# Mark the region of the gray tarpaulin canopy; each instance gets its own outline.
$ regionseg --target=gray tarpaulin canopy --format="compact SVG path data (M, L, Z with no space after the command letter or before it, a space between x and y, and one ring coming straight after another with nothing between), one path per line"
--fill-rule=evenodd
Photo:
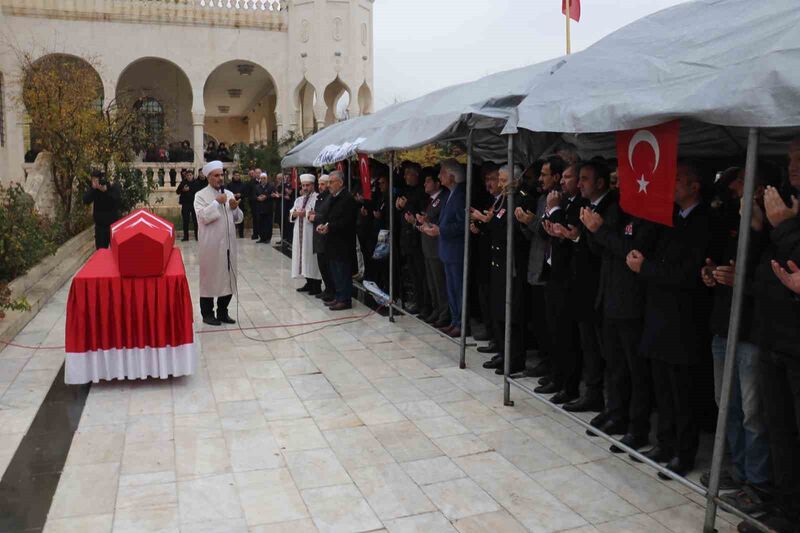
M375 113L341 122L324 129L304 141L289 152L282 162L284 167L301 166L314 166L331 161L319 159L321 153L332 154L337 153L337 147L363 139L358 145L358 152L373 153L413 148L435 141L464 138L470 128L484 129L497 128L497 134L504 125L515 106L554 70L563 64L563 60L556 59L522 68L497 73L475 81L441 89L413 100L393 105Z

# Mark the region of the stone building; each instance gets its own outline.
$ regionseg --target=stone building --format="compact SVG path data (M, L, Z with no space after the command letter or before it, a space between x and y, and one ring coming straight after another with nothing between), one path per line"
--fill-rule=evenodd
M203 147L209 139L229 143L274 141L292 132L305 135L345 117L369 113L372 107L373 63L372 9L374 0L0 0L0 181L22 181L33 164L23 162L32 141L25 111L13 105L20 90L18 50L38 58L55 55L94 60L105 98L127 90L142 94L137 103L155 125L163 128L168 141L191 141L195 168L201 166Z

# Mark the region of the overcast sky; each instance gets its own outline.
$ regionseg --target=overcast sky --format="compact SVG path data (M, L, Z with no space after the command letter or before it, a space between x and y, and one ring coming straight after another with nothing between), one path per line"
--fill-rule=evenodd
M495 72L523 66L565 54L565 19L561 12L561 0L374 0L375 110L399 101L406 101L443 87L476 79ZM685 0L582 0L581 22L572 24L572 50L576 51L585 48L611 32L643 16L679 3Z

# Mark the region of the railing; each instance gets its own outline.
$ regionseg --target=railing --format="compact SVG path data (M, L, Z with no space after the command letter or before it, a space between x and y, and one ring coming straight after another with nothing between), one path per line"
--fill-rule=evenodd
M134 169L140 171L144 175L153 177L157 182L159 186L159 192L174 190L180 181L180 173L181 169L194 169L193 162L138 162L131 164ZM229 172L237 165L233 162L225 162L222 169ZM173 178L170 171L175 169L175 177Z
M142 0L146 2L166 3L213 9L249 10L254 11L275 11L288 10L288 0Z

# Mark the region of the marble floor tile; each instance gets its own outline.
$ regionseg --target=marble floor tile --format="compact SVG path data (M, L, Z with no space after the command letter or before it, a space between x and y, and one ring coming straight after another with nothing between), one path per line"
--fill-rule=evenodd
M114 509L120 471L119 463L104 463L102 464L66 466L63 471L49 511L48 518L53 519L89 515L111 513Z
M387 464L367 467L354 470L350 473L353 480L379 518L385 520L435 511L436 508L398 464Z
M370 430L377 439L397 462L405 462L435 457L443 455L442 451L429 439L410 421L370 426Z
M396 404L397 408L408 418L415 421L417 420L434 418L447 416L447 413L437 404L431 400L418 400L420 401L406 402Z
M162 414L131 416L128 417L125 434L125 443L128 444L144 442L169 441L173 440L174 436L174 428L175 424L173 414Z
M304 401L337 398L338 394L328 380L323 374L310 374L306 375L300 375L290 376L288 380L299 398Z
M177 485L174 481L169 483L131 485L120 485L117 495L115 506L117 510L123 509L138 508L155 507L171 505L177 505Z
M329 447L327 442L311 417L293 420L279 420L270 422L269 427L281 450L291 451Z
M178 515L177 505L164 505L164 506L141 508L134 507L117 510L114 516L114 522L113 533L147 533L151 532L168 533L180 533Z
M121 463L125 437L124 425L114 425L112 426L91 426L78 429L73 436L66 462L66 465L71 465L105 463Z
M285 452L286 463L299 490L311 488L316 488L335 485L341 485L350 483L351 479L331 449L324 448L314 450Z
M308 514L306 507L296 487L288 470L284 468L245 472L235 474L240 500L248 526L262 524L283 522L305 518Z
M215 409L213 412L196 413L188 414L176 414L174 418L174 433L175 437L180 438L210 439L223 437L221 421Z
M217 409L219 413L222 429L226 431L245 430L254 430L267 428L267 422L262 409L258 401L250 400L251 401L229 402L217 403Z
M284 377L278 377L276 378L267 378L263 379L257 378L251 378L250 382L256 398L263 401L281 399L294 398L298 397L289 381ZM306 376L297 376L300 378Z
M255 526L249 529L249 533L317 533L318 531L312 519L308 518L308 519L297 520L273 524L268 524Z
M217 402L226 402L252 400L256 398L255 394L251 386L251 382L247 378L242 377L238 378L211 378L212 391Z
M269 421L277 420L301 418L310 416L303 403L299 398L289 398L287 399L265 400L259 401L264 413L265 418Z
M306 400L304 404L308 412L315 421L321 431L329 430L363 426L363 422L358 417L342 399L336 398L337 399L315 400Z
M456 529L451 524L449 520L439 512L422 514L385 521L386 528L391 533L456 533Z
M99 514L77 517L48 520L44 528L43 533L111 533L114 515L110 513L108 514Z
M283 459L277 442L269 429L263 429L236 431L226 431L225 436L231 467L234 472L241 472L277 468L284 466Z
M639 514L604 523L595 525L596 529L603 533L670 533L670 531L646 514Z
M677 533L693 533L702 530L702 525L704 521L705 510L692 502L679 506L655 512L650 514L652 518L672 532ZM718 518L715 525L717 533L736 533L737 529L736 527Z
M248 528L246 522L242 517L238 519L232 519L214 520L201 523L180 524L180 533L248 533Z
M146 442L126 444L123 453L121 474L137 474L167 471L173 471L175 468L175 450L174 443L170 441L163 441L159 442Z
M531 473L556 467L568 465L568 461L523 432L517 429L482 434L481 439L489 446L495 450L516 466L527 473Z
M427 485L422 487L423 491L448 519L455 520L473 515L496 511L500 509L499 505L469 477Z
M470 433L469 430L454 418L451 416L447 415L442 417L419 419L413 420L414 424L427 436L432 439L449 436Z
M393 458L367 428L363 427L347 428L325 431L324 435L342 465L349 471L357 468L374 465L393 463Z
M447 455L451 458L486 452L492 449L488 445L477 436L470 433L456 435L443 437L433 439L433 443Z
M280 378L284 376L283 370L276 360L246 360L242 362L247 377L259 379L269 379Z
M181 524L200 523L217 520L240 518L244 516L241 507L235 479L232 474L222 474L181 481L177 482L178 488L179 514Z
M319 370L308 357L298 357L294 358L277 359L277 361L285 376L293 376L311 374L317 373Z
M508 533L525 533L527 530L505 510L497 511L468 517L455 521L453 524L460 533L481 533L485 532Z
M302 496L309 509L315 525L321 533L355 533L375 530L383 526L354 484L347 484L306 490L302 491Z
M172 390L169 386L169 383L161 384L156 384L156 382L150 382L146 383L137 383L132 387L128 412L129 416L164 414L171 414L173 411Z
M425 459L402 463L400 465L411 478L420 486L461 478L467 476L449 457L443 456L429 459Z
M571 463L576 464L610 458L612 454L606 449L594 444L587 438L577 438L574 432L547 416L539 416L539 417L516 420L515 425L520 429Z
M221 438L209 439L201 439L180 437L175 439L175 460L178 479L183 479L231 472L231 466L226 445L225 439Z

